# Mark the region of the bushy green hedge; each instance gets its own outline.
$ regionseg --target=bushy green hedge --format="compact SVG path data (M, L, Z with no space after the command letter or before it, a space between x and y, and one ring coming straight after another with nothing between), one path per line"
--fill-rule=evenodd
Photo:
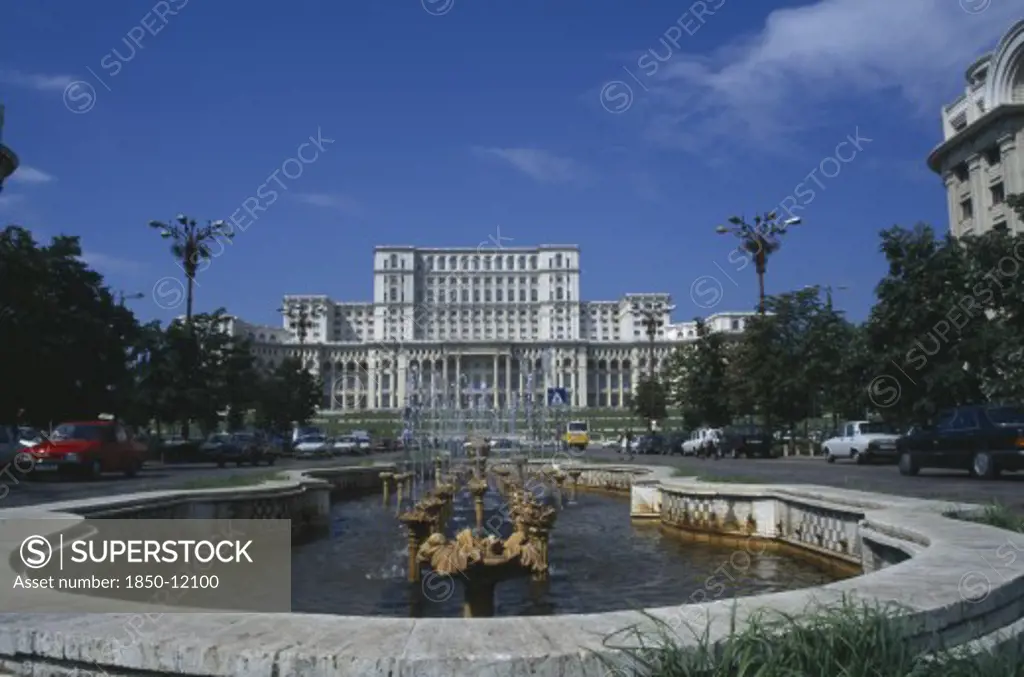
M734 626L731 636L717 647L712 645L707 632L696 632L699 646L683 649L676 644L668 627L656 622L657 631L652 634L630 628L607 639L608 647L624 649L624 657L618 660L606 659L609 677L955 677L1024 677L1024 664L1017 655L983 653L972 655L958 649L924 652L907 641L909 627L891 609L848 601L838 606L817 609L797 618L769 611L757 615L742 627Z

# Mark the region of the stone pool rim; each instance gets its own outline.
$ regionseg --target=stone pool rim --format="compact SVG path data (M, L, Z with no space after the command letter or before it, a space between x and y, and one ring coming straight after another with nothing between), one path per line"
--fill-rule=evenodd
M114 614L0 614L0 667L15 674L37 674L31 670L79 669L79 675L149 672L194 675L394 675L588 675L603 667L601 656L614 658L618 651L605 643L608 637L630 626L651 627L653 617L675 628L676 640L685 647L697 644L690 627L710 624L711 640L724 639L734 617L741 622L764 607L796 615L811 606L837 603L851 595L861 600L906 606L919 637L937 633L950 645L993 641L1020 632L1019 610L1024 602L1024 557L1004 558L1005 554L1024 553L1024 536L951 517L949 513L971 514L983 510L982 506L902 497L808 485L762 485L716 484L674 475L674 468L652 465L578 464L595 477L629 477L629 485L649 492L742 497L825 505L837 511L860 514L858 528L875 539L910 555L908 560L858 577L812 588L694 604L603 613L461 619L403 618L299 614L177 613L154 609L159 621L138 629L130 644L117 641L127 627L138 627L141 612ZM119 511L164 504L240 501L320 493L330 488L331 479L354 473L368 474L395 466L391 464L282 471L282 477L256 486L148 492L0 510L0 519L86 515L116 504ZM2 563L7 567L11 545L3 542ZM969 595L964 582L972 573L975 577ZM977 593L982 579L987 581L983 596Z

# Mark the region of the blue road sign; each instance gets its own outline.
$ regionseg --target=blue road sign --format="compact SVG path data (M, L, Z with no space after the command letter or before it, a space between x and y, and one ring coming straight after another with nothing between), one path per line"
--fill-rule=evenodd
M547 402L548 406L565 406L569 404L568 389L564 388L552 387L547 389Z

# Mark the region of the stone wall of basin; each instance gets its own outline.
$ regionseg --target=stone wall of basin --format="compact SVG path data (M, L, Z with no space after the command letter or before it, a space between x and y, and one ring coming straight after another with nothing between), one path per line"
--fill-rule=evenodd
M581 466L580 487L629 495L634 517L660 520L667 528L775 540L864 568L865 574L821 587L732 600L707 598L703 603L599 614L471 619L420 619L284 614L160 614L126 645L113 642L127 626L139 626L139 614L0 614L0 674L31 675L124 676L146 674L269 677L278 675L428 677L531 675L569 677L603 674L617 653L604 639L630 625L655 632L654 621L672 629L680 646L697 646L692 628L707 629L711 641L725 640L731 627L767 607L794 615L814 605L836 603L853 595L863 601L902 604L912 622L908 641L979 647L1015 646L1024 610L1024 539L1018 534L946 517L948 513L977 507L812 486L710 484L673 476L668 468L632 465L624 466ZM165 510L160 516L217 516L225 501L248 501L254 506L275 494L306 493L320 511L329 492L370 490L380 486L380 467L296 472L271 485L231 489L230 500L213 492L166 492L0 511L0 518L52 513L124 516L132 503L139 512ZM187 508L170 509L174 501L193 504Z

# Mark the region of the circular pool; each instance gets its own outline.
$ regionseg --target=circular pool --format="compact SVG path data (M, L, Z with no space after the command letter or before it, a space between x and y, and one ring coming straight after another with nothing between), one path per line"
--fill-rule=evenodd
M690 603L817 586L836 580L836 575L807 561L768 550L762 541L749 540L731 548L683 538L654 524L631 521L627 499L583 493L574 502L566 499L550 537L550 577L541 583L526 576L501 582L496 588L495 613L498 617L601 612ZM446 577L426 572L421 583L409 583L406 578L407 544L405 527L397 520L393 497L389 508L385 508L379 495L340 502L331 507L331 536L292 549L292 605L295 612L349 615L451 617L462 616L461 576ZM472 498L465 491L457 495L448 534L475 525ZM495 524L493 516L501 514L504 498L491 491L485 496L486 524ZM504 537L510 525L498 529Z

